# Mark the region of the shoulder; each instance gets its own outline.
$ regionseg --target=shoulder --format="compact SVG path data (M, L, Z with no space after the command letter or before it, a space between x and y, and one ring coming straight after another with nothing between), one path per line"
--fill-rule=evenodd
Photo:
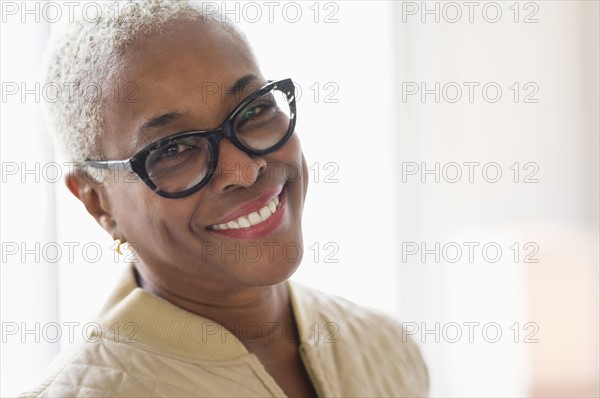
M322 291L297 282L291 282L295 298L298 302L299 310L304 313L300 316L308 317L314 320L332 322L346 326L349 332L356 334L379 336L385 339L392 339L396 342L412 342L400 321L386 312L373 308L355 303L345 298Z
M407 387L418 396L427 395L429 387L429 377L428 370L419 348L401 322L383 311L357 304L339 296L330 294L292 281L292 287L299 312L301 310L304 324L308 321L314 343L319 343L322 351L328 351L344 363L343 367L351 366L355 371L371 374L375 368L378 372L377 377L382 377L382 381L392 380L402 384L401 388ZM318 327L320 335L318 339L313 335ZM325 339L323 335L328 335L330 339Z
M30 398L47 396L48 390L55 389L57 380L60 383L61 374L63 374L81 353L89 349L86 342L81 342L64 350L46 367L46 368L43 374L38 379L37 383L26 390L19 394L19 398ZM58 394L55 390L52 395L61 396L74 396L77 394L69 394L67 390L69 389L68 386L64 386L65 388Z
M302 301L302 306L309 307L314 316L329 319L333 321L339 321L350 320L358 323L366 328L371 329L378 330L378 325L382 323L391 326L400 326L400 323L396 321L393 317L377 309L355 303L343 297L325 292L315 288L296 282L292 282L293 289L298 301Z
M140 369L132 370L132 362L151 363L159 367L165 361L165 357L133 344L117 341L107 337L95 335L88 336L86 340L60 353L47 368L34 387L23 392L18 396L22 398L45 397L111 396L122 393L129 393L129 389L135 387L135 391L139 392L140 396L149 395L153 392L150 387L152 383L142 384L141 380L151 381L152 373L146 369Z

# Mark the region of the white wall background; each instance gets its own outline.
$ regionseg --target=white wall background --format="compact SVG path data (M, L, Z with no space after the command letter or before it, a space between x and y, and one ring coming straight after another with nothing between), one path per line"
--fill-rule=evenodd
M598 2L481 2L473 11L471 23L467 7L461 7L462 17L455 23L447 22L457 18L456 7L438 2L439 22L423 10L435 10L436 2L417 5L400 1L395 8L396 23L398 82L423 83L431 90L438 81L442 89L438 104L433 94L402 97L402 84L397 85L398 132L401 139L397 154L401 162L425 162L429 169L453 162L462 165L463 178L451 184L456 169L448 168L448 178L436 183L431 175L408 176L397 200L402 226L399 230L402 242L427 242L427 248L457 241L464 250L462 260L454 264L443 257L437 264L430 254L424 263L417 255L402 265L402 300L404 316L433 329L437 322L441 328L451 323L480 322L473 344L464 336L458 343L436 343L431 335L419 334L429 357L434 384L432 395L477 396L521 396L539 380L532 378L530 350L545 350L558 345L561 355L548 358L553 364L548 383L556 385L573 383L572 377L558 371L561 362L584 373L597 369L598 353L597 341L566 349L566 342L583 329L598 331L598 204ZM539 248L533 264L514 260L510 247L517 241L521 249L530 241ZM531 291L529 277L546 277L555 263L553 281L545 284L556 300L540 297L541 290ZM492 321L500 325L504 337L497 343L487 343L480 328ZM504 253L495 264L483 259L481 247L488 242L499 244ZM497 183L489 183L482 177L482 166L495 161L504 175ZM481 88L492 81L504 90L497 102L486 101ZM523 343L526 322L538 324L537 343ZM570 276L582 272L593 281L592 285L570 283ZM467 260L466 242L480 243L473 263ZM529 161L537 166L536 183L524 183L524 178L536 168L523 169ZM528 81L540 89L527 104L524 100ZM465 162L480 162L471 184ZM554 324L539 316L539 299L551 314ZM453 82L462 87L463 97L454 104ZM552 306L556 301L563 302L574 296L573 307ZM466 82L478 83L471 103ZM562 339L550 337L561 326L572 331L561 335ZM520 163L519 182L515 184L512 164ZM521 328L516 344L511 326L517 322ZM578 362L574 358L587 349L590 357ZM520 83L520 99L515 100L514 81ZM502 16L496 23L495 8L501 10ZM573 310L581 314L574 319L568 317ZM582 246L584 238L597 243ZM588 259L578 258L581 250ZM454 329L447 329L451 340Z
M542 380L591 380L598 360L598 282L581 285L579 279L564 283L576 271L588 281L598 280L598 1L518 3L518 23L510 2L497 3L503 14L497 23L488 22L481 13L492 20L494 8L484 1L474 11L472 24L468 19L468 8L456 2L464 15L454 24L455 10L444 3L343 1L339 2L295 2L283 14L284 3L275 8L271 23L264 2L256 2L263 15L256 23L255 7L229 1L225 6L251 41L266 78L292 77L299 84L298 130L312 175L304 217L305 259L294 279L397 315L414 326L430 368L433 396L522 396L530 394L539 374ZM70 195L62 183L44 182L44 165L53 159L35 96L11 95L1 102L2 224L2 396L13 396L35 380L51 358L69 343L64 336L59 343L35 342L47 322L85 322L93 318L124 264L113 257L111 239ZM46 35L57 23L13 12L3 5L1 48L3 95L11 82L28 82L28 87L40 80L37 70ZM590 354L576 364L573 375L558 374L553 366L537 367L531 346L546 353L563 340L556 325L573 308L559 308L545 318L538 315L547 291L530 283L552 267L556 281L543 286L563 297L570 295L581 316L569 318L570 327L588 330L583 341ZM498 263L487 263L480 255L471 263L463 259L456 263L415 255L403 259L403 242L426 243L429 249L436 242L496 242L504 251ZM427 165L470 162L498 162L504 177L496 184L485 182L478 167L474 182L434 182L431 174L423 184L418 175L402 175L408 161ZM504 338L493 344L476 334L474 342L450 343L442 332L440 341L422 331L453 322L463 326L465 322L498 323ZM456 81L464 90L462 101L449 103L450 90L436 103L432 95L403 97L408 84L425 82L428 88ZM476 89L473 103L468 101L465 82L497 82L504 91L498 103L488 103ZM21 256L21 241L29 248L56 242L64 250L57 266L45 261L53 252ZM522 245L530 241L538 245L537 263L514 262L510 248L514 241ZM523 344L524 323L538 323L537 344ZM526 162L538 164L537 183L523 184ZM527 81L538 85L537 103L523 103ZM85 262L85 256L96 257L93 247L84 253L83 247L97 244L103 249L98 263ZM22 161L31 169L38 161L42 179L36 183L35 173L22 175ZM21 324L40 324L40 331L23 335ZM521 85L519 102L515 103L510 87L516 81ZM512 182L511 164L520 163L519 183ZM509 327L517 321L522 329L516 344ZM436 9L441 13L439 23L422 9ZM545 361L557 364L572 357L568 354ZM68 257L68 244L75 245L73 262ZM522 23L531 12L538 23ZM298 22L292 23L297 8L303 13ZM18 254L9 254L14 242L20 247ZM20 328L14 335L9 333L15 324ZM338 263L324 262L327 254ZM338 182L325 183L328 174ZM13 161L20 168L13 176Z

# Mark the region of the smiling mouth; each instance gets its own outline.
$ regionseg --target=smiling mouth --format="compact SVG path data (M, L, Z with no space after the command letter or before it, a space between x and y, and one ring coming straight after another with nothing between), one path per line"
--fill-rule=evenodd
M263 207L258 210L239 217L226 223L209 226L209 229L220 231L246 229L262 223L269 219L278 209L280 202L279 194L273 198Z

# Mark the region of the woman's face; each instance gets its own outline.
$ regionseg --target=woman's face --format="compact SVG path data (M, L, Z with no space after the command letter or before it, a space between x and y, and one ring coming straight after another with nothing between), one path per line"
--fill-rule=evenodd
M102 204L108 214L101 223L114 236L133 243L141 275L152 273L161 284L180 284L182 289L196 285L235 287L275 284L287 279L297 267L302 257L301 215L307 186L307 172L298 137L294 134L282 148L268 155L251 157L225 139L219 142L217 171L212 180L195 194L179 199L163 198L152 191L137 177L122 171L111 174L100 191ZM141 38L133 43L115 65L113 78L116 86L104 100L103 110L104 130L98 145L105 160L115 160L128 158L155 140L183 131L217 128L241 100L266 82L247 47L234 36L218 27L197 22L181 23L166 35ZM266 220L249 228L223 231L213 229L213 225L222 224L261 209L277 196L282 200L276 213ZM232 93L238 80L249 75L255 75L238 92Z

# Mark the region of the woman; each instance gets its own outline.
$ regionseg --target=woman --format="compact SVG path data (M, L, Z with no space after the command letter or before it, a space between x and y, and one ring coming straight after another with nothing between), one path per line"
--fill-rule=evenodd
M67 177L67 186L103 228L118 242L117 251L125 241L134 249L135 258L97 318L102 328L73 352L62 356L51 368L50 375L26 396L426 396L428 387L427 371L418 350L392 318L287 280L300 264L302 243L301 216L307 188L307 168L295 130L296 112L293 82L289 79L270 81L263 77L245 38L230 25L205 15L187 1L137 1L119 13L102 12L100 20L73 24L57 43L49 63L49 82L78 82L80 87L94 84L102 89L94 102L84 98L56 103L51 110L54 128L69 157L81 166Z

